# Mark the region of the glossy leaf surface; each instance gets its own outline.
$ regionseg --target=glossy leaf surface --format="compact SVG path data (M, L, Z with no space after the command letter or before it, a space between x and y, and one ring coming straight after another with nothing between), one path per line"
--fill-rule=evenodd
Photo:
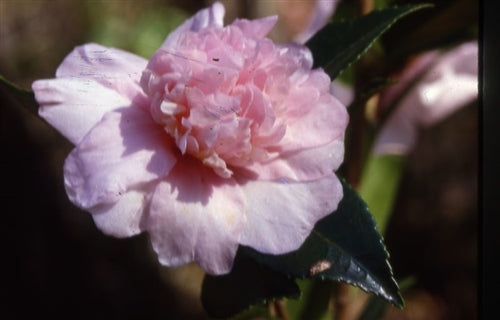
M338 210L318 222L310 235L298 250L284 255L266 255L258 252L248 247L243 247L245 253L260 262L288 276L299 278L316 278L327 280L343 281L379 296L399 307L403 307L403 302L397 283L393 277L392 272L388 259L389 255L385 248L381 235L377 232L375 222L365 203L360 197L346 182L342 181L344 189L344 197L339 206Z
M230 273L225 275L217 276L206 275L203 282L201 299L205 309L212 317L223 318L231 316L246 309L251 306L271 300L287 297L298 298L300 295L300 291L295 281L279 272L260 264L246 256L240 250L235 259L233 267Z
M335 79L341 71L357 60L373 43L376 40L398 20L411 13L430 6L425 4L418 5L409 5L374 11L369 14L353 20L330 23L322 29L313 37L306 44L313 53L314 67L323 67L333 80Z

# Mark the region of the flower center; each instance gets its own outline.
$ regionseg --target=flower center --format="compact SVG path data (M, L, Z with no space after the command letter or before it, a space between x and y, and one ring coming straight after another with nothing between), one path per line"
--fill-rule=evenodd
M276 114L276 106L263 90L267 79L265 71L254 64L256 60L246 57L256 51L256 40L252 40L249 47L254 47L253 51L235 50L234 44L229 45L220 39L220 35L211 33L204 35L193 34L185 39L186 47L181 46L175 49L163 48L156 52L150 61L148 67L143 73L141 83L145 91L151 98L150 112L154 120L162 125L167 133L172 137L181 153L190 155L199 159L222 177L229 178L233 173L232 167L244 166L255 161L261 161L267 157L267 147L276 144L285 134L286 126L278 121ZM192 45L199 40L203 38L203 44Z

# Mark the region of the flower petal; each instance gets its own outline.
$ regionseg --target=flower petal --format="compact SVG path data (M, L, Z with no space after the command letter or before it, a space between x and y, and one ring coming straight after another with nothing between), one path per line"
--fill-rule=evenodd
M398 108L389 118L376 138L374 145L374 154L386 154L403 155L413 148L416 142L418 134L418 127L415 119L417 116L418 109L411 107L419 102L415 100L416 96L412 96L411 100L407 100L406 108Z
M92 216L97 227L105 234L120 238L133 236L138 234L143 231L141 227L141 222L150 197L151 188L145 188L142 190L131 190L123 194L116 203L110 204L100 204L90 209Z
M419 96L422 108L418 115L418 121L423 125L431 125L438 122L461 107L466 105L478 97L478 43L474 41L463 44L444 54L434 68L433 68L426 74L416 92Z
M139 108L130 107L106 114L100 122L88 133L71 153L66 160L64 171L66 190L71 201L83 209L88 209L101 204L114 204L131 188L165 176L176 162L176 156L172 153L171 140L161 127L155 124L148 113Z
M317 0L315 6L308 24L306 28L294 37L294 41L301 44L305 43L318 31L324 26L328 23L328 19L332 16L340 0Z
M89 43L75 48L64 60L58 68L56 74L56 78L72 78L91 79L110 89L115 91L129 100L144 101L146 99L139 84L142 72L146 67L148 61L141 57L128 52L113 48L103 46L93 43Z
M312 52L307 47L294 43L288 43L284 44L280 44L276 46L286 51L287 56L292 58L300 63L302 67L307 69L311 69L313 65L313 59ZM328 83L330 80L328 77Z
M394 104L399 102L403 94L407 93L408 88L415 85L415 82L425 74L432 66L435 61L440 57L440 53L437 49L432 51L426 52L417 56L406 65L403 70L392 76L397 82L383 90L382 94L380 96L379 105L385 109L390 107Z
M309 234L317 221L329 214L336 209L343 195L342 187L337 177L333 173L325 177L311 182L299 183L288 182L284 179L280 181L241 181L241 187L246 196L248 208L247 221L240 240L241 244L250 246L264 253L281 254L298 249Z
M413 148L416 142L419 126L428 126L438 122L456 110L477 98L478 92L478 49L477 42L470 42L461 45L444 54L438 55L437 51L431 51L420 56L402 75L402 82L385 92L380 103L384 105L396 99L396 94L404 93L405 86L412 85L412 77L422 77L418 81L400 101L395 112L391 115L375 140L374 149L375 154L405 154Z
M348 107L354 99L354 91L352 87L345 84L344 84L338 80L333 80L335 81L331 82L330 89L330 93L335 97L343 104Z
M238 241L245 219L245 197L234 180L220 178L211 170L201 165L198 160L186 158L174 167L168 176L158 186L151 201L150 214L146 223L154 249L158 254L161 263L168 266L178 266L195 260L209 274L222 274L230 271L238 245Z
M74 78L60 78L62 79L41 80L35 81L32 86L36 99L40 106L38 114L59 131L63 135L74 144L77 144L90 129L102 118L105 113L115 109L130 105L130 101L111 90L94 81Z
M225 9L223 5L219 2L215 2L211 7L198 11L195 15L187 20L173 31L168 36L165 41L162 45L162 47L175 47L177 44L180 37L185 33L189 31L197 32L204 28L211 27L223 27L223 20L225 13Z
M324 145L329 143L334 140L343 139L346 126L348 122L348 116L346 107L335 98L328 94L324 94L314 104L309 112L291 123L287 124L286 133L280 144L283 152L294 151Z
M232 26L236 26L243 32L244 36L254 38L260 39L265 37L271 30L274 27L278 20L278 16L277 15L273 16L270 16L259 19L252 20L242 19L236 19L232 24Z
M259 180L276 180L282 178L293 181L310 181L319 179L327 175L338 169L343 160L344 154L344 144L343 139L337 139L323 146L316 147L292 152L280 153L275 157L268 161L259 162L255 162L244 168L251 171L257 176Z

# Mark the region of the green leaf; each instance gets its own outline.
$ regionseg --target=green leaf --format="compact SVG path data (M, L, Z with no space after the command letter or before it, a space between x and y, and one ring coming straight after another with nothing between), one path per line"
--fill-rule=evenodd
M333 80L339 73L351 64L359 59L362 54L387 30L397 21L403 17L411 13L421 9L432 6L428 4L421 4L419 5L409 5L373 11L369 14L353 20L330 23L322 29L312 38L305 45L312 51L314 63L314 67L323 67Z
M30 112L37 115L38 111L38 105L35 99L34 94L32 91L21 88L14 84L9 81L0 75L0 87L4 90L18 103Z
M346 182L342 181L344 192L344 196L337 210L317 223L310 235L298 250L287 254L279 255L268 255L260 253L249 247L242 247L245 254L249 255L257 261L270 267L288 276L300 278L317 278L325 280L343 281L380 296L398 307L403 307L403 301L388 261L388 253L385 248L382 238L376 229L375 222L363 200Z
M377 320L382 319L387 310L388 305L386 301L376 296L372 296L366 303L363 310L362 314L358 318L358 320ZM400 288L403 293L413 286L416 282L416 278L414 276L410 276L400 281Z
M478 38L480 1L460 0L454 0L452 1L432 1L436 4L432 11L424 13L420 12L411 16L406 19L396 28L389 30L381 39L390 61L400 61L419 52L440 48L472 40ZM407 3L414 0L398 0L397 3Z
M231 316L248 308L253 305L259 304L271 300L286 297L298 298L300 295L300 291L294 280L287 277L282 274L256 262L243 254L240 249L236 256L233 267L230 273L225 275L217 276L206 275L203 282L201 298L204 308L212 317L223 318Z

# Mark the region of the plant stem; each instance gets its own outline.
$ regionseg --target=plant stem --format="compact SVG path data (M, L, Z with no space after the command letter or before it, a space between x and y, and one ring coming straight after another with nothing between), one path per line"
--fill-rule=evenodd
M275 313L276 317L283 320L290 320L290 318L284 304L283 300L276 300L271 302L270 302L269 306L271 314Z
M365 15L372 11L374 8L374 1L372 0L359 0L359 11L360 15Z
M357 190L362 168L364 133L365 122L364 113L366 101L359 105L355 106L354 110L350 110L351 117L350 124L350 131L349 152L347 161L346 176L347 181ZM335 286L335 320L345 320L352 319L352 317L357 311L357 305L351 296L352 290L356 290L346 283L340 282ZM355 81L354 88L355 96L359 96L368 81L367 77L368 71L365 63L362 62L366 59L361 58L358 62L355 71ZM358 11L360 16L365 15L374 9L374 0L359 0L358 5Z

